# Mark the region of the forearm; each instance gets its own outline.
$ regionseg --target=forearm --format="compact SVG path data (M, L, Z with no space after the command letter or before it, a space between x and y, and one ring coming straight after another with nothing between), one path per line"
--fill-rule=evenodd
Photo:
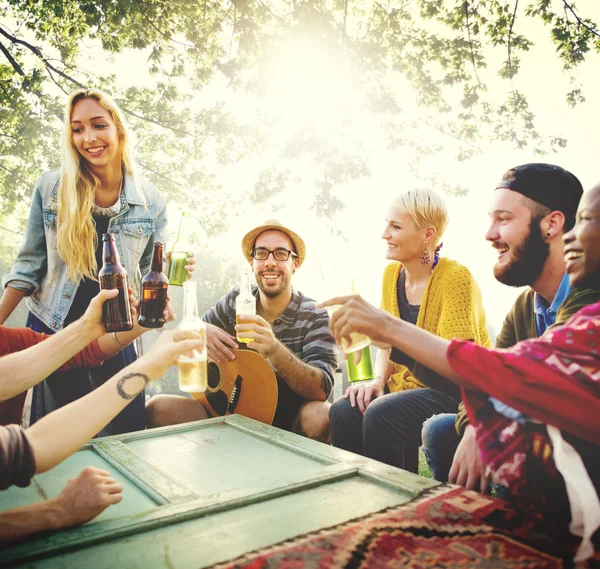
M0 376L4 379L0 383L0 402L13 397L35 385L50 375L63 364L77 354L95 339L95 335L85 326L80 323L76 322L60 332L35 345L22 351L7 355L0 359Z
M51 413L33 425L27 432L36 462L36 473L43 472L53 467L74 452L95 435L137 395L143 390L147 382L157 378L157 372L141 358L117 374L104 384L89 394Z
M0 513L0 543L8 543L41 531L45 531L65 527L69 524L66 513L55 499L1 512Z
M9 318L22 299L27 293L23 290L19 290L7 285L0 300L0 325L3 325L5 321Z
M307 364L300 360L293 354L282 344L278 342L273 354L269 355L269 359L281 379L286 382L293 391L306 399L313 401L325 401L328 395L327 380L323 371L316 367Z
M378 349L376 356L374 372L374 381L378 383L384 388L388 380L393 372L393 364L389 358L389 349ZM352 358L352 355L347 356Z
M103 353L108 357L111 357L120 352L124 346L127 346L143 334L145 330L136 323L135 322L134 327L131 331L122 332L118 332L114 334L110 333L105 334L98 339L98 344Z

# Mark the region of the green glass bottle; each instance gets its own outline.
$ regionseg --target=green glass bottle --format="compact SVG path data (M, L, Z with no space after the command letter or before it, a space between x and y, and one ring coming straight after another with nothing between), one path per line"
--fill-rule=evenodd
M169 285L182 286L188 279L188 274L185 268L189 254L189 214L183 211L180 223L177 238L172 247L168 272Z
M351 382L356 382L370 380L374 378L373 368L371 355L370 346L367 346L362 349L362 354L360 362L357 364L354 363L354 353L348 354L348 357L346 361L348 380Z

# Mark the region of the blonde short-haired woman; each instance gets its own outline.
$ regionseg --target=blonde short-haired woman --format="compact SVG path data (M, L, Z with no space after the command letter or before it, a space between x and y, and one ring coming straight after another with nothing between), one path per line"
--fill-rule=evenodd
M393 200L387 215L385 229L382 235L387 244L386 258L391 261L383 274L382 307L385 311L443 338L463 338L491 348L479 287L468 269L455 261L440 257L441 239L448 223L447 207L439 195L426 188L406 191ZM426 367L397 350L378 350L376 359L374 380L368 385L350 386L342 399L332 405L330 417L333 445L415 472L418 465L418 449L421 443L421 426L433 414L455 412L460 398L460 391Z
M27 325L38 332L53 333L80 317L99 290L97 275L102 263L102 233L112 232L123 263L134 289L141 275L149 269L154 241L164 242L167 219L164 199L159 191L137 174L131 146L131 138L121 111L109 95L97 89L81 90L72 93L66 104L62 141L62 161L60 170L42 173L35 186L24 241L10 273L2 278L5 290L0 303L0 324L4 323L24 296L28 297L27 302L30 312ZM137 358L132 344L98 368L56 373L34 389L31 419L33 423L55 407L59 407L84 395ZM109 432L117 433L144 428L145 424L143 393L113 421Z

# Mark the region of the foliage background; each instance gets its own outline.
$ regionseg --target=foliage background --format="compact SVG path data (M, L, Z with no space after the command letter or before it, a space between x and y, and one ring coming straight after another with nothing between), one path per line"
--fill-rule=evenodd
M195 215L200 309L209 307L235 280L243 259L236 254L241 236L252 224L277 215L301 228L313 252L297 280L313 296L327 296L358 272L366 295L376 302L383 256L376 243L381 219L391 195L409 186L430 186L447 195L456 225L445 251L476 271L488 303L496 322L505 309L481 251L470 242L485 222L484 192L508 166L533 160L558 161L580 175L586 187L593 183L588 151L596 126L600 7L594 0L290 0L0 0L0 272L6 274L18 249L35 178L60 164L59 140L63 100L75 87L100 87L112 93L125 112L136 139L136 155L144 175L165 193L170 203L170 238L174 237L179 212L185 207ZM22 303L8 324L23 323L26 311Z

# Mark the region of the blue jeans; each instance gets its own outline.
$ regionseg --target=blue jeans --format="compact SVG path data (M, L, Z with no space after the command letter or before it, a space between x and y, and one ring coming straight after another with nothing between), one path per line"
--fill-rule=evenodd
M443 482L447 482L455 453L460 440L455 428L456 414L450 413L444 413L432 416L424 422L421 435L422 439L422 449L434 479ZM489 484L488 493L492 493L498 499L510 500L508 489L502 484Z
M418 469L418 450L421 443L421 430L424 421L437 413L446 413L457 410L458 401L444 393L428 388L421 388L385 394L371 402L363 418L358 406L351 407L349 399L340 399L334 403L330 409L330 418L332 441L333 446L357 453L390 465L416 473Z
M427 419L423 424L421 436L422 438L422 449L434 479L443 482L447 482L454 455L460 440L456 431L455 426L456 414L452 413L441 413L433 416Z

